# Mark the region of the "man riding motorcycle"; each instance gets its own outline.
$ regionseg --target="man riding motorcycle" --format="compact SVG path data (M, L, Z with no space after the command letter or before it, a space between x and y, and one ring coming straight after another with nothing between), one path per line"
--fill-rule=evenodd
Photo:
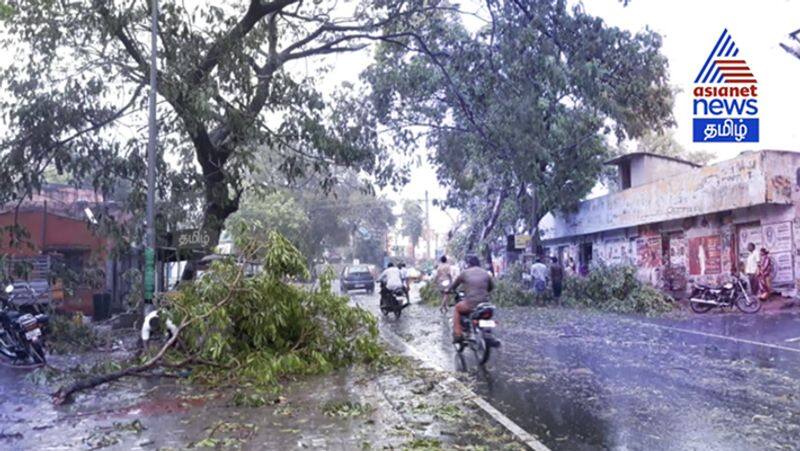
M389 262L386 269L381 274L379 277L380 286L381 286L380 292L381 304L382 306L386 304L387 297L392 295L395 290L402 290L404 287L400 269L395 266L393 262Z
M480 262L477 256L471 255L466 257L467 269L460 273L451 286L449 290L455 292L459 287L463 285L465 294L462 300L455 305L453 317L453 342L456 343L463 339L463 333L461 325L461 316L470 314L479 304L488 300L489 294L494 288L494 282L492 277L489 272L480 267Z

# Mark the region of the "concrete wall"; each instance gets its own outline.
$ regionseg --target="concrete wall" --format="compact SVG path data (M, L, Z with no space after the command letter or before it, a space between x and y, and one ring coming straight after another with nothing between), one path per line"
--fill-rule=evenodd
M678 294L690 288L692 283L718 284L726 280L746 257L746 245L750 242L768 248L776 262L779 271L773 283L785 293L792 293L796 287L800 287L800 222L796 206L772 205L761 205L743 209L617 230L545 242L545 250L554 255L557 249L565 246L577 256L580 243L592 242L593 261L613 265L622 264L636 266L639 279L658 287ZM795 191L800 198L800 186Z
M584 203L577 214L567 218L556 218L554 228L546 231L543 244L552 256L562 249L578 261L581 243L592 243L592 261L610 264L627 264L636 266L639 278L661 288L676 292L688 289L694 282L716 284L728 279L746 257L746 246L750 242L769 250L777 265L777 274L773 283L782 293L793 294L800 286L800 153L772 151L745 154L733 160L652 183ZM652 218L668 217L668 219L650 222ZM680 216L671 212L690 212Z
M668 178L696 168L695 167L682 162L660 158L648 155L642 155L630 159L631 175L631 188L647 184L661 179Z
M553 229L544 231L544 240L550 240L668 221L738 209L767 203L787 205L792 203L791 189L786 183L799 175L789 178L788 174L795 168L800 168L800 154L763 151L746 153L734 159L706 167L684 170L677 175L583 202L576 213L555 215Z

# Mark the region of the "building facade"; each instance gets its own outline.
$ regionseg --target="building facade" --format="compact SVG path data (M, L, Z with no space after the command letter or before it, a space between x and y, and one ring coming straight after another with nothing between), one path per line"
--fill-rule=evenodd
M138 265L138 261L132 256L112 258L109 251L113 242L90 224L86 209L107 213L114 210L112 205L92 190L78 189L63 185L50 184L42 187L41 191L24 200L20 205L0 205L0 257L6 266L3 273L15 281L24 281L48 291L61 294L52 298L57 309L68 311L80 311L88 315L93 315L93 296L99 294L110 294L113 308L121 308L122 298L130 291L130 287L122 281L122 273ZM68 274L78 279L75 285L56 290L58 274ZM10 227L19 227L25 234L12 246L8 231ZM10 268L20 266L19 262L25 262L22 266L33 265L33 271L17 274Z
M702 167L686 161L645 153L629 154L608 162L618 168L618 189L610 194L582 202L575 212L554 215L552 224L541 229L545 251L563 258L572 257L584 272L595 262L636 265L639 278L665 290L677 293L685 292L693 282L716 284L728 279L746 257L748 243L767 248L778 266L773 285L784 294L795 293L800 270L800 152L763 150L743 153L733 159Z

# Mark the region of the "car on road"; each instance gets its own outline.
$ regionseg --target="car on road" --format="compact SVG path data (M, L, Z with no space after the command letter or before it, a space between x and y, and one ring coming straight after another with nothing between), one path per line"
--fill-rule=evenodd
M369 293L373 293L375 289L375 277L370 269L368 265L352 265L344 268L341 274L340 281L341 292L348 292L352 290L363 289Z

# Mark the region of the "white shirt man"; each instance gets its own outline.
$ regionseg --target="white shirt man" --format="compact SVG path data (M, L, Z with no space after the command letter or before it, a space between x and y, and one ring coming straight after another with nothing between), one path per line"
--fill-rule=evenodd
M754 248L749 254L746 260L745 267L745 273L750 276L754 276L758 273L759 254Z
M403 281L400 269L394 266L390 266L383 271L379 277L379 281L384 282L388 290L394 290L403 288Z
M533 282L535 291L540 292L544 291L546 288L546 284L548 276L548 270L547 266L542 263L541 260L537 260L531 267L530 272Z

